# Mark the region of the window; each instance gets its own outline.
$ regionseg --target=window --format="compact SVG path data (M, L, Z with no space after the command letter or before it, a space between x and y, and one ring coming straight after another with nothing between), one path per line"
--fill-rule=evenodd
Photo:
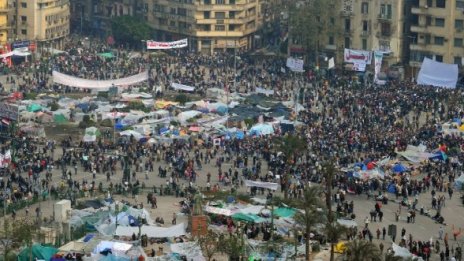
M215 31L225 31L225 25L215 25Z
M362 26L363 32L365 32L369 31L368 28L369 30L368 22L367 20L363 20L362 22Z
M454 59L454 64L461 65L462 65L462 58L458 56L455 56Z
M380 9L380 17L384 19L391 19L392 17L392 5L390 4L381 4Z
M446 8L446 0L436 0L436 7L439 8Z
M454 46L457 47L462 47L463 45L463 39L461 38L454 38Z
M25 2L21 2L21 7L23 8L27 8L27 3Z
M345 19L345 21L344 28L346 32L351 30L351 23L350 19Z
M460 9L464 9L464 0L456 0L456 6L457 10L458 8Z
M363 50L367 50L368 49L367 46L367 39L362 39L362 48Z
M386 36L387 37L391 35L391 28L390 23L385 22L381 24L381 34L382 36Z
M27 16L21 16L21 21L23 22L27 22Z
M22 29L21 32L22 35L27 35L27 29Z
M205 11L204 14L204 19L209 19L210 17L210 11Z
M329 36L328 44L330 45L334 45L335 44L334 37L335 36Z
M363 2L361 5L361 13L364 14L368 14L368 12L369 6L367 2Z
M432 25L432 17L431 16L427 16L426 19L426 25L428 26Z
M428 34L426 35L425 36L425 43L427 44L431 44L431 36L432 35Z
M225 19L225 12L215 12L215 18L218 19Z
M230 24L232 25L229 25L229 31L235 31L235 27L236 28L238 27L234 24Z
M442 62L443 62L443 56L441 55L435 55L435 61Z
M350 48L350 38L348 37L347 36L344 40L344 46L345 44L344 48Z
M229 0L229 4L232 5L236 4L236 1L234 0Z
M335 18L331 17L330 18L330 25L334 26L335 24Z
M433 5L433 0L427 0L427 5L428 7L432 7Z
M455 28L458 29L463 29L464 25L464 20L456 19L455 22Z
M176 8L170 8L170 14L171 14L175 15L176 13Z
M445 19L443 18L435 18L435 26L440 27L444 27L445 25Z
M234 19L235 17L235 11L229 11L229 18Z
M204 0L204 4L206 5L210 5L211 4L211 0Z
M186 8L178 8L177 10L177 14L181 16L186 16L187 12Z
M434 44L437 45L444 45L444 37L434 37Z
M216 4L225 4L225 0L216 0Z

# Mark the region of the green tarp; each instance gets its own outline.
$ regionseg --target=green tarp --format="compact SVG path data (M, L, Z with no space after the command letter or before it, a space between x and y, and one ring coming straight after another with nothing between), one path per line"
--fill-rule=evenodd
M38 244L36 244L32 246L32 260L36 259L41 260L50 260L50 258L58 252L58 249L52 247L48 247L42 246ZM25 248L19 253L17 261L30 261L29 256L30 250L29 248Z
M285 218L289 217L293 217L295 215L296 211L295 209L289 208L278 208L273 211L274 215Z
M266 220L254 214L249 214L239 213L235 213L237 214L233 214L232 217L234 220L243 221L249 222L260 223L265 221Z
M59 124L63 124L68 122L68 121L63 114L55 114L54 117L54 122Z
M99 53L98 55L105 58L113 58L116 57L112 54L114 53L109 52L105 53Z
M27 106L27 111L31 112L35 112L39 111L43 109L41 105L37 104L31 104Z

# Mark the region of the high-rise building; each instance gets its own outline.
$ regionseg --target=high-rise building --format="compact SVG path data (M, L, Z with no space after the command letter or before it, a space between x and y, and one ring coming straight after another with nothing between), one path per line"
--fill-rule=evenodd
M8 32L9 28L8 19L8 14L10 10L8 4L8 0L0 0L0 48L1 50L5 46L8 40Z
M403 53L403 22L404 18L403 11L404 0L362 0L358 1L352 0L343 0L340 13L340 18L342 25L342 35L337 41L336 37L329 35L328 44L327 49L338 49L337 56L339 59L338 63L343 62L343 49L352 49L384 52L384 65L387 66L401 62Z
M70 22L69 24L70 17L69 0L14 0L12 6L12 18L15 33L13 41L23 40L36 41L39 48L43 47L50 48L63 48L64 39L70 34Z
M463 65L464 52L464 0L414 0L410 11L411 15L410 40L410 55L409 64L413 67L420 67L425 56L440 62Z
M207 53L218 51L224 51L228 49L249 49L253 48L255 35L259 25L260 9L259 0L186 0L180 1L158 0L144 0L147 8L148 15L147 16L149 25L156 30L157 40L166 41L188 38L191 50L199 51Z

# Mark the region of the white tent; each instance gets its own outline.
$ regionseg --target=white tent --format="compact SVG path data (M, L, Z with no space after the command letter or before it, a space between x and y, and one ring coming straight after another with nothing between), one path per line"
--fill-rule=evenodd
M128 136L128 137L132 136L137 140L139 140L143 138L144 136L141 134L135 131L131 130L127 130L119 133L121 134L119 135L124 136Z
M178 120L183 124L186 124L188 120L197 116L201 114L201 112L193 110L189 110L191 111L186 111L182 112L177 115Z
M169 227L163 227L149 226L145 225L140 228L141 234L145 234L149 237L157 238L176 237L182 236L186 234L185 227L185 223L180 224ZM139 228L137 227L118 226L115 234L118 236L126 236L128 237L139 233Z

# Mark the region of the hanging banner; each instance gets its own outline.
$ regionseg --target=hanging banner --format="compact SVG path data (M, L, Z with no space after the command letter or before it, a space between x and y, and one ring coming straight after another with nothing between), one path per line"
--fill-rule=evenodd
M288 59L287 57L286 65L289 69L295 72L304 72L303 65L304 67L304 62L302 59L298 59L289 57Z
M344 49L344 61L347 63L356 63L361 64L359 63L370 64L371 62L371 52L369 51L360 50Z
M53 79L54 83L60 84L68 86L73 87L88 89L103 89L112 87L125 86L133 85L148 80L148 71L143 72L129 77L109 80L91 80L75 77L60 73L56 71L53 71Z
M353 65L352 70L355 71L360 72L364 72L366 69L366 63L362 62L357 62L353 63Z
M328 64L328 69L331 69L335 67L335 62L333 57L329 59Z
M188 39L186 38L181 40L169 42L165 42L147 41L146 44L147 50L157 50L170 49L183 48L188 46Z
M195 90L195 87L190 86L176 83L171 83L171 87L176 90L180 90L187 91L191 92Z
M380 85L386 84L384 80L379 80L379 78L378 78L381 71L381 67L383 58L383 52L375 51L374 54L374 83Z

